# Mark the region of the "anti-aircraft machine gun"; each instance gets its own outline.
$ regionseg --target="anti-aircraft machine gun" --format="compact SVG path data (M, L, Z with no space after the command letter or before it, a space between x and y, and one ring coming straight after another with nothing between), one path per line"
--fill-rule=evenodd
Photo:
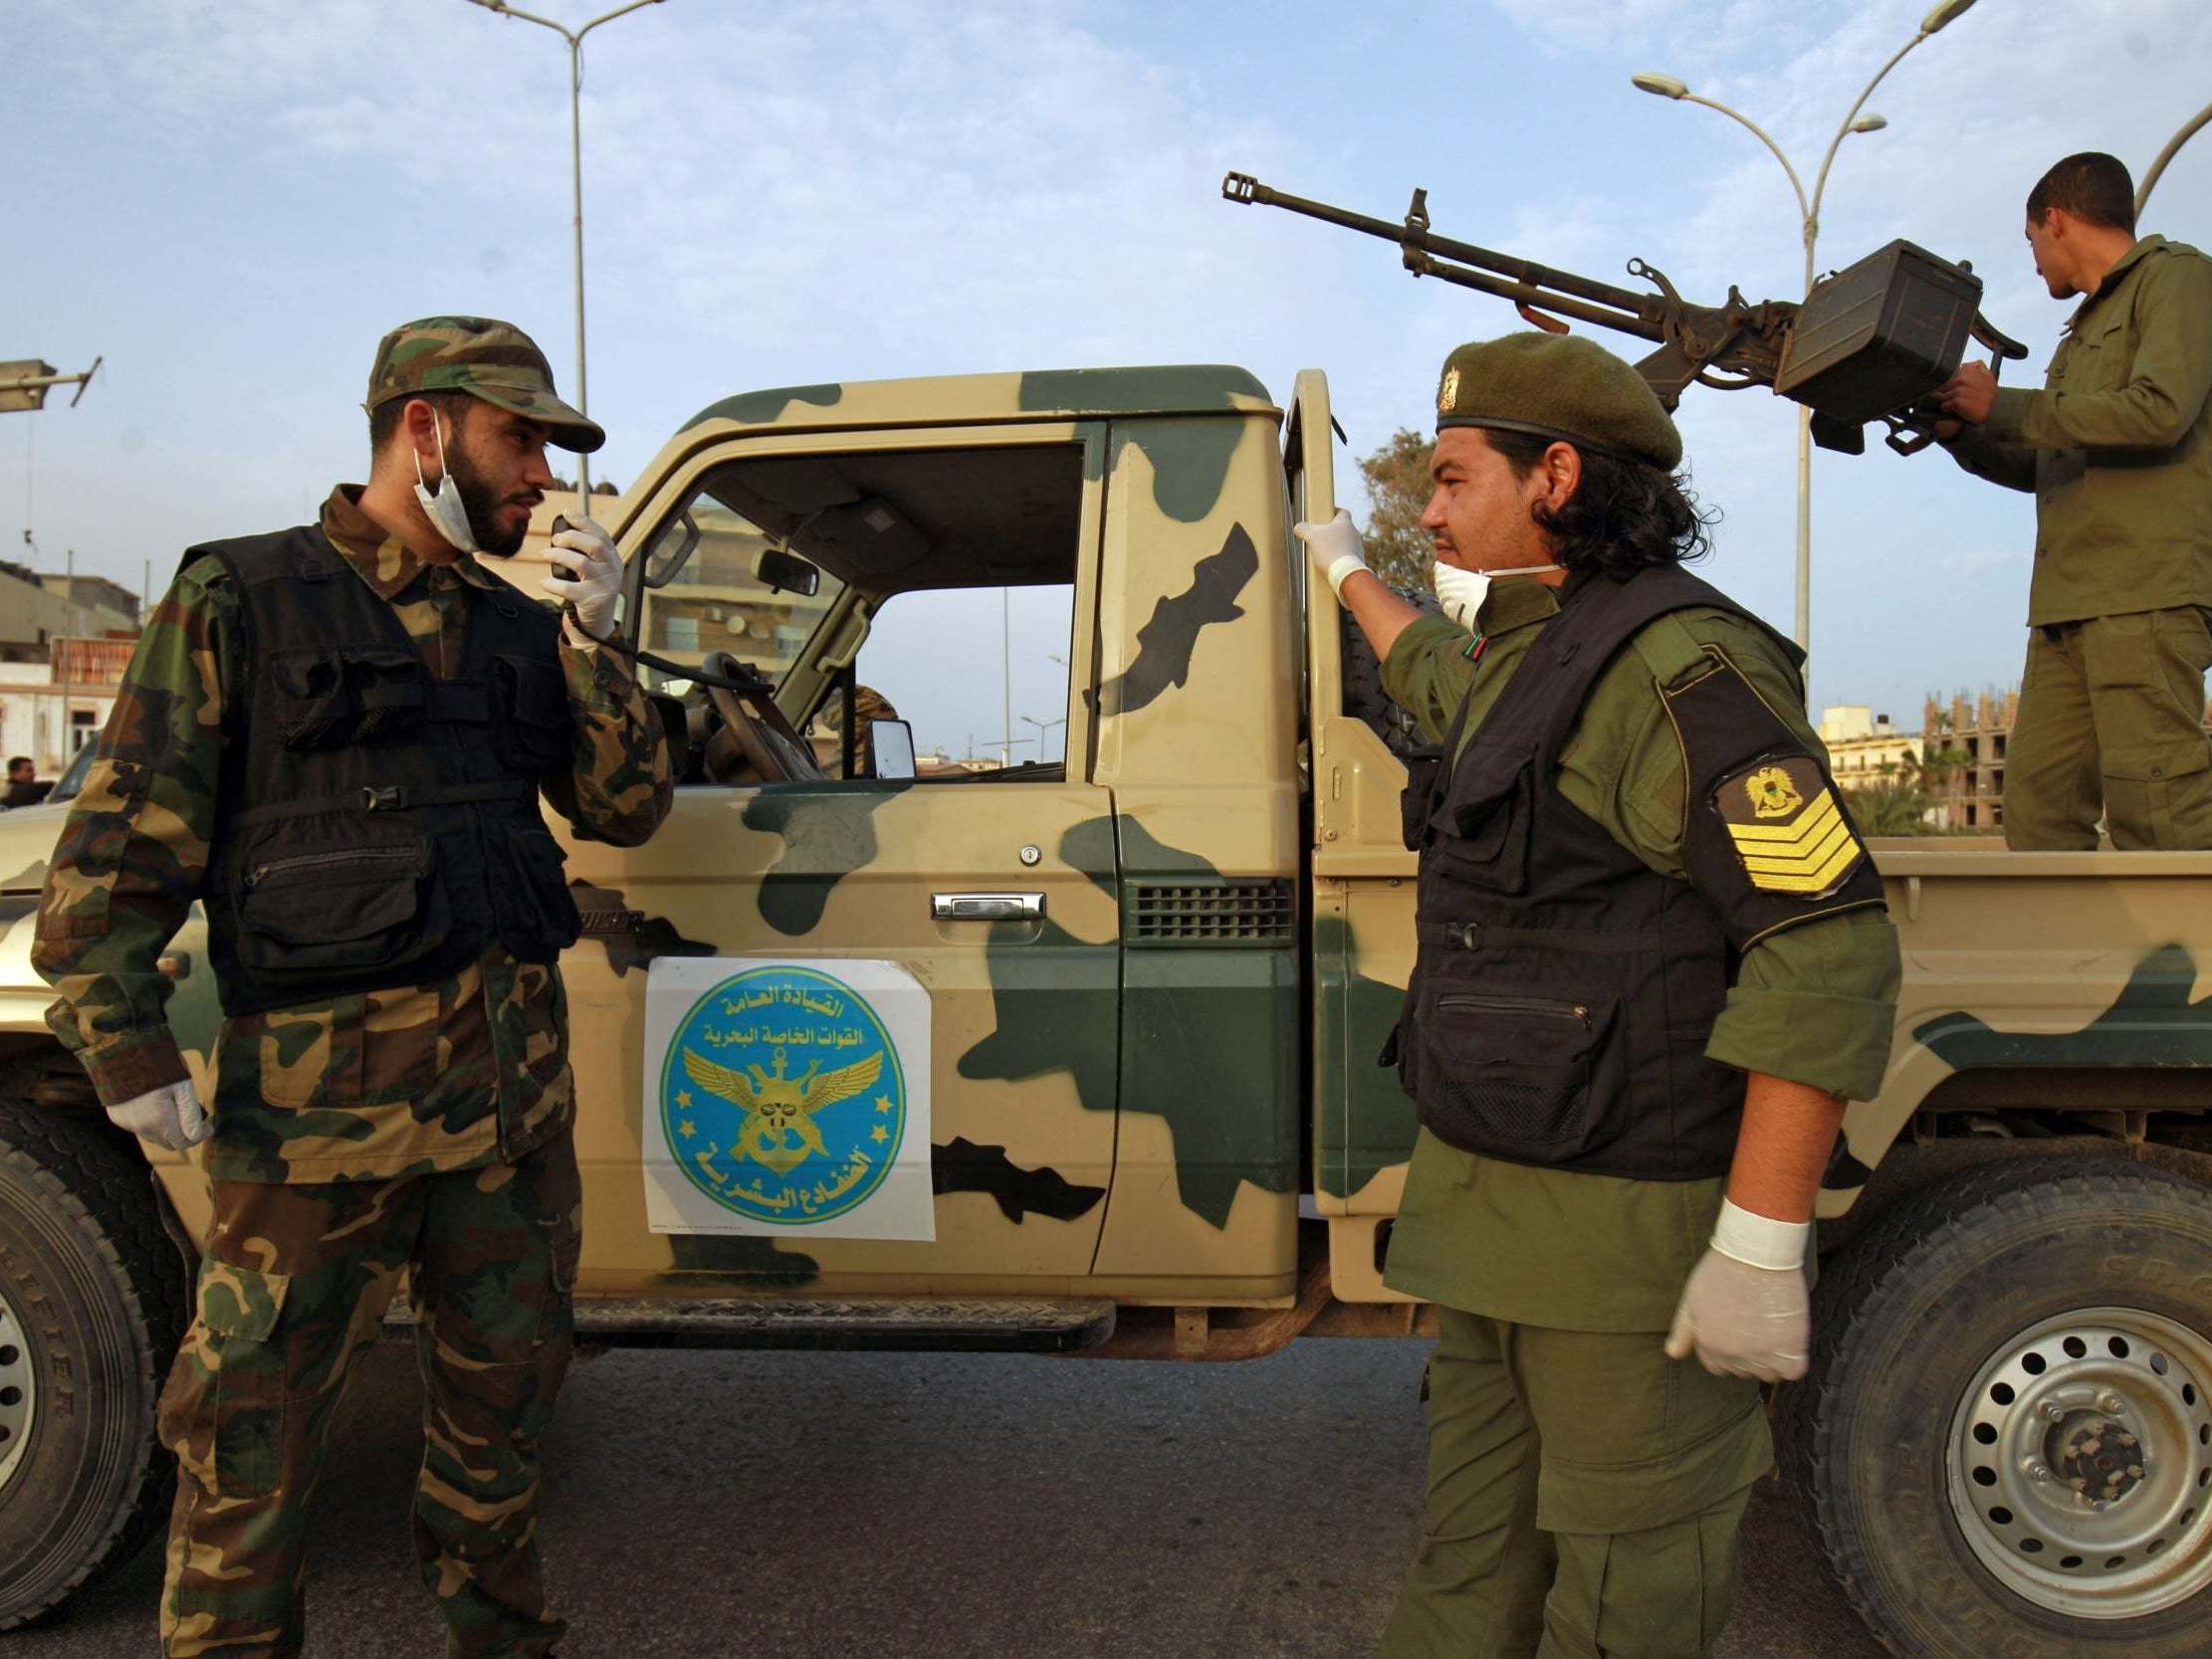
M2003 334L1977 311L1983 285L1966 262L1950 263L1902 239L1818 282L1804 301L1747 303L1733 286L1723 306L1698 306L1683 300L1663 274L1637 258L1626 269L1659 291L1646 295L1432 234L1425 189L1415 189L1407 216L1398 224L1275 191L1249 175L1230 172L1223 181L1223 197L1238 204L1274 206L1399 244L1407 270L1505 299L1536 326L1563 333L1562 315L1635 335L1659 346L1636 365L1670 412L1691 382L1727 391L1762 385L1812 409L1811 436L1822 448L1864 454L1866 423L1883 421L1888 446L1904 455L1929 445L1940 410L1928 399L1958 368L1970 338L1992 350L1991 369L2027 355L2027 346Z

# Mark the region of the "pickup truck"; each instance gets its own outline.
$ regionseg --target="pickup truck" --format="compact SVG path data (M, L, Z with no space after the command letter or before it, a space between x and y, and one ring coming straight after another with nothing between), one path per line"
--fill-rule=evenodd
M1194 1361L1258 1356L1296 1338L1424 1335L1433 1312L1388 1290L1381 1273L1416 1127L1411 1103L1376 1061L1414 958L1414 860L1399 842L1402 724L1327 593L1310 591L1289 523L1334 511L1332 426L1324 377L1302 372L1286 405L1240 368L1180 365L811 385L734 395L681 427L618 510L632 635L667 661L649 678L685 766L672 816L651 844L631 850L562 835L584 935L563 957L588 1223L577 1289L580 1332L599 1343L975 1349ZM1785 1460L1854 1605L1900 1655L2180 1658L2212 1647L2212 855L2005 853L1991 842L1945 839L1876 845L1908 969L1881 1094L1852 1108L1823 1191L1815 1368L1775 1400ZM159 1527L169 1474L152 1422L208 1205L202 1169L113 1133L42 1020L50 995L27 965L36 901L66 804L0 816L0 1629L51 1611ZM1048 588L1065 607L1065 757L982 770L915 767L890 722L853 730L878 621L951 592ZM167 956L173 1023L204 1083L219 1012L197 921ZM940 636L937 673L995 681L995 639Z

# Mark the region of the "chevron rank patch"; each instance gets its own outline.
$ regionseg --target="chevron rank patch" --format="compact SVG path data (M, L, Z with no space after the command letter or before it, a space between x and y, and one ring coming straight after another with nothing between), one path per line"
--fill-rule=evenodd
M1865 850L1843 812L1821 767L1808 756L1765 757L1726 775L1714 789L1712 801L1753 887L1762 892L1817 900L1835 893L1865 859Z

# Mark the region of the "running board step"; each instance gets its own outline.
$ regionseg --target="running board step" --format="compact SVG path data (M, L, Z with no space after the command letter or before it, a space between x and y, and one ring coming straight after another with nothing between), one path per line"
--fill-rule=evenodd
M940 1350L1059 1353L1096 1347L1114 1335L1117 1305L1103 1299L855 1299L834 1301L770 1298L713 1299L578 1297L575 1306L576 1335L583 1340L625 1347L879 1350ZM396 1299L384 1322L395 1330L415 1323L404 1298Z

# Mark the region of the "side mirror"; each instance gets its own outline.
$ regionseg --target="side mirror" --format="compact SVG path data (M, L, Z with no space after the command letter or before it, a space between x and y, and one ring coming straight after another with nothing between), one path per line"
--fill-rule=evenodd
M912 780L917 774L915 753L910 723L900 720L876 720L869 723L869 741L875 776L878 780Z
M807 597L815 595L819 589L820 570L807 559L781 548L768 547L755 554L751 570L755 578L772 589Z
M699 527L688 508L663 530L652 546L646 550L643 560L643 586L655 589L666 587L689 562L701 539Z

